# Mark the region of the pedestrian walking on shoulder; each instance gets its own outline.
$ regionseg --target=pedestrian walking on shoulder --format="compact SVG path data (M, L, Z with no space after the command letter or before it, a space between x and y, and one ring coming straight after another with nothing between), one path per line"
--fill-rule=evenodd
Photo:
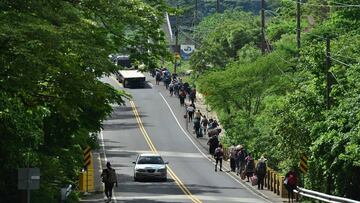
M175 81L174 84L174 88L173 86L175 96L178 96L179 94L179 82Z
M214 155L214 152L217 147L218 147L219 143L219 141L216 135L211 137L210 138L207 143L209 146L209 153L212 155Z
M239 175L240 173L240 164L239 153L241 145L237 145L235 149L235 165L236 175Z
M297 188L297 176L295 170L292 168L285 176L285 180L284 182L285 186L288 191L288 201L294 202L294 192L293 190Z
M189 98L191 103L194 104L194 102L196 98L196 90L194 87L189 94Z
M195 117L194 120L194 127L195 133L197 138L202 137L202 133L201 128L200 119Z
M201 118L201 123L203 130L203 134L206 135L207 129L208 121L205 115L204 114L202 120Z
M242 145L238 145L237 148L236 163L237 171L237 175L240 175L244 172L246 164L245 157L246 159L246 153L243 146Z
M169 85L169 88L170 96L173 96L174 90L174 84L172 81Z
M186 95L185 91L181 90L180 89L179 95L180 105L183 106L184 106Z
M190 104L187 108L188 118L188 122L192 122L195 109L194 109L193 105Z
M222 171L222 165L223 153L224 155L222 144L218 144L220 145L215 149L214 156L214 157L216 161L215 168L215 173L217 170L218 162L219 164L219 170Z
M232 145L230 148L230 167L232 172L235 172L236 167L235 166L235 162L236 150L235 146Z
M112 195L112 191L115 183L116 187L118 187L118 184L115 169L112 168L110 162L107 162L106 167L106 169L103 169L101 176L102 178L102 182L104 183L105 187L105 193L108 202L111 201Z
M258 180L258 187L259 191L260 189L262 190L264 186L264 177L265 179L267 169L266 162L267 159L263 158L265 157L263 156L262 155L257 164L255 173L256 173Z
M156 81L156 85L159 85L159 83L161 80L161 72L160 71L156 71L155 76Z
M250 182L250 177L252 177L254 173L255 165L254 159L253 158L250 152L247 157L245 159L246 162L245 171L247 178L247 182Z

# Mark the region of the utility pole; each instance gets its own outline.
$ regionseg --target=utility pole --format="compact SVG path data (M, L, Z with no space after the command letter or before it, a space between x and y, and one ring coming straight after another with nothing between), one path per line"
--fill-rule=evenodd
M192 27L193 29L198 21L198 0L195 0L195 5L193 18L192 23Z
M326 93L325 97L326 101L326 105L327 109L330 109L331 105L331 101L330 94L332 86L333 81L332 79L332 75L330 71L331 64L330 47L330 39L328 36L326 39Z
M197 15L198 8L197 5L198 5L197 2L198 4L197 0L195 0L195 20L197 21L198 16Z
M265 0L261 0L261 46L262 54L265 54L265 48L266 44L265 37L265 13L264 15L265 7Z
M300 59L300 50L301 44L300 39L301 29L300 25L301 15L301 0L297 0L297 7L296 11L297 21L297 31L296 29L297 35L297 58Z
M220 14L220 0L217 0L216 10L218 14L219 12Z
M175 39L175 53L174 68L174 74L176 74L177 66L177 60L179 53L178 41L179 31L179 23L178 14L179 8L179 4L177 4L176 19L176 24Z

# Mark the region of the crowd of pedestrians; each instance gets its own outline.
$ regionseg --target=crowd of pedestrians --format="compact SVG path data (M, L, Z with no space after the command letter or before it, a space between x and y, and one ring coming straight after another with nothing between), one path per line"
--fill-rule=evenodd
M216 139L218 140L218 136L221 130L217 121L211 118L209 119L203 114L202 114L200 110L196 108L195 104L196 100L196 88L191 86L188 82L184 82L175 74L171 74L167 68L159 68L151 71L151 76L155 77L156 83L159 86L161 81L169 92L169 95L178 97L180 105L185 107L186 113L185 117L186 117L188 122L194 124L192 126L197 138L204 137L204 135L208 135L209 141L214 144L209 144L210 152L213 155L216 147L218 147L218 143L211 141L209 139ZM188 102L185 101L188 100Z
M162 80L164 85L169 92L169 95L178 97L180 105L185 107L186 113L184 117L188 123L192 123L193 125L194 132L197 138L204 137L206 134L208 139L207 143L209 147L209 153L215 158L215 171L217 171L219 165L219 171L222 171L222 163L225 152L223 146L220 142L219 137L221 130L217 121L212 118L208 119L205 115L202 114L200 110L196 108L195 104L196 100L196 88L191 86L186 82L183 83L182 80L175 75L170 73L166 68L160 68L151 72L151 74L155 79L158 86ZM255 165L255 160L250 152L247 152L242 145L232 146L229 149L230 167L232 172L241 177L241 179L251 183L257 186L260 191L264 188L264 181L267 170L267 159L262 155ZM286 174L286 178L284 184L289 193L289 202L294 200L294 196L293 190L297 187L297 177L293 169ZM186 101L188 98L188 104Z

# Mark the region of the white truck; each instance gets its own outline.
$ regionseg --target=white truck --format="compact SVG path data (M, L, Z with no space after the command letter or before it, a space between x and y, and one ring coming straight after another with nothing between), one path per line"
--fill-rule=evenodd
M125 88L130 87L144 87L145 85L146 78L144 74L137 70L120 70L117 76L118 81L122 83Z

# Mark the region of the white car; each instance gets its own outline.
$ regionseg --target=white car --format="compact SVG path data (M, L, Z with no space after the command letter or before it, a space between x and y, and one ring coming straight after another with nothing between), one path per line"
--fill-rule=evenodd
M161 156L157 154L140 154L137 158L135 162L132 162L135 164L134 171L134 180L137 181L147 178L156 178L165 181L167 180L167 166L168 162L164 162Z

